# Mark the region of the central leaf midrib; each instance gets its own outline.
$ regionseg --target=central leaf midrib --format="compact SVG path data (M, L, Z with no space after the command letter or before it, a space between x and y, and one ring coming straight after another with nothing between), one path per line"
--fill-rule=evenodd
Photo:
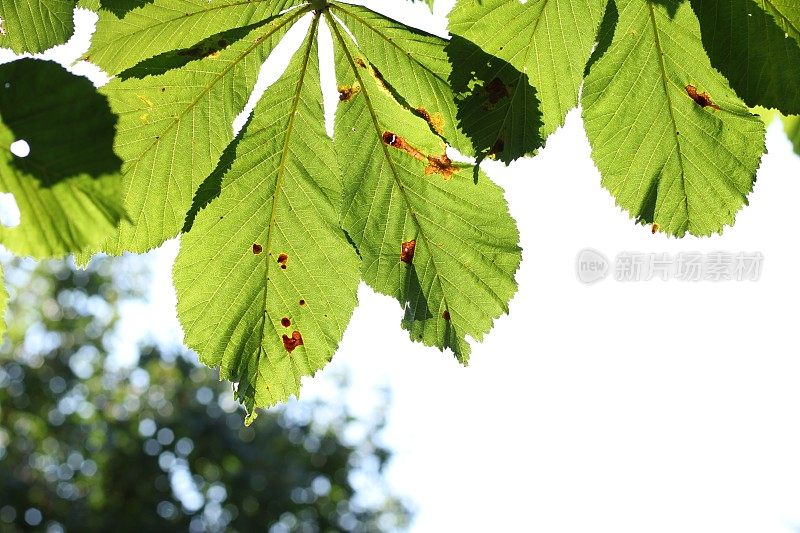
M286 129L281 156L278 167L275 187L273 193L271 211L264 256L265 266L265 277L262 322L258 353L256 362L257 368L260 368L260 358L265 353L264 340L266 334L268 314L267 310L270 268L272 264L272 245L276 215L277 201L282 189L285 180L286 164L290 148L290 139L294 130L296 115L312 48L315 42L315 38L319 21L319 14L315 14L308 36L300 72L290 108L289 119Z
M419 232L419 235L427 248L434 266L436 280L442 290L442 297L446 310L452 314L454 312L449 305L433 249L422 227L406 193L385 143L380 142L385 158L389 164L395 182L399 190L410 215ZM383 134L374 108L370 99L366 85L358 70L337 24L332 19L330 14L326 9L325 16L340 43L352 70L359 82L378 137ZM453 323L454 332L456 327Z
M672 124L672 136L676 146L681 175L681 183L683 191L684 201L686 212L687 226L690 218L688 203L688 196L686 190L686 174L683 161L683 155L681 150L680 139L675 134L678 130L669 89L666 68L664 61L664 52L660 40L658 27L655 18L655 12L652 3L648 2L649 16L653 28L654 38L661 74L661 78L670 117Z

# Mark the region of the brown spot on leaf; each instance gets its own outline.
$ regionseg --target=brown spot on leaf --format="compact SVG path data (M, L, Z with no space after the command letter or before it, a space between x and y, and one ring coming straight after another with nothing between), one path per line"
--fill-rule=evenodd
M450 321L451 318L450 314L448 310L445 310L442 315L442 318L446 321Z
M414 147L409 144L402 138L390 131L385 131L382 136L383 143L403 151L420 161L427 164L424 171L426 175L435 173L440 174L448 181L456 171L456 170L446 153L439 156L427 156Z
M405 145L405 143L402 138L393 133L389 131L385 131L382 136L382 139L385 144L392 146L396 148L400 148Z
M291 320L287 317L283 317L281 320L281 325L286 328L290 327L291 325Z
M299 302L300 307L301 306L305 306L306 305L306 301L303 299L302 298Z
M654 234L659 231L660 227L658 223L653 223L651 227L651 233Z
M444 135L443 131L444 125L444 121L443 117L441 113L436 113L430 114L424 107L420 107L416 109L416 110L425 121L429 124L433 131L440 135Z
M412 263L415 251L416 242L417 241L413 240L401 243L401 249L400 260L408 264Z
M721 110L721 108L714 103L711 98L709 94L706 92L699 93L694 85L687 85L686 88L687 94L699 105L703 108L710 107L716 110Z
M355 84L351 86L343 85L338 87L339 97L339 101L348 101L354 96L359 93L361 88L359 84Z
M456 170L453 166L451 160L445 153L438 157L428 156L428 165L425 169L425 174L427 175L435 173L442 175L445 181L449 181Z
M277 260L278 263L282 269L286 269L287 267L288 259L288 255L284 253L280 253Z
M499 101L510 96L510 89L499 78L495 77L483 88L487 94L487 99L484 105L484 109L492 110Z
M263 249L262 246L256 243L254 243L253 242L252 249L253 254L257 255L261 253L262 253Z
M285 334L282 337L283 343L286 350L290 353L296 348L303 345L303 341L301 333L298 331L294 331L290 337Z
M356 57L355 62L359 67L363 68L367 68L366 64L362 58L357 58Z

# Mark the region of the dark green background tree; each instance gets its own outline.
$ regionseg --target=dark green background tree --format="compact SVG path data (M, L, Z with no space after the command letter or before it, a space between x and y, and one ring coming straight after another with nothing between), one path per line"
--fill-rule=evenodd
M107 349L118 317L120 301L140 297L144 272L130 271L112 281L110 261L99 261L83 272L61 262L12 264L6 277L14 299L8 313L9 335L0 353L0 531L39 529L51 531L224 531L368 531L402 529L410 516L407 506L388 492L380 474L391 453L378 442L383 419L380 412L371 420L356 420L342 403L324 406L300 403L266 413L248 428L243 425L243 411L233 399L228 383L220 383L214 371L194 365L186 354L173 350L144 349L134 367L110 364ZM357 424L363 431L348 431Z

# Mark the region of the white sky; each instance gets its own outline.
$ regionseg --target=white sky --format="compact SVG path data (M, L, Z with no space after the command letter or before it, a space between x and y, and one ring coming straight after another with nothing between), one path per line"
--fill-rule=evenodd
M517 277L521 288L511 304L511 315L500 319L484 343L474 345L470 367L463 368L449 355L412 343L400 328L400 305L361 286L360 304L333 363L317 379L304 382L304 397L327 394L326 377L348 368L352 375L349 401L367 410L376 387L388 384L394 396L385 439L397 452L388 474L391 484L419 506L414 531L668 532L787 533L800 526L800 355L797 338L800 253L793 215L800 192L800 163L777 125L769 128L766 154L750 205L739 214L736 226L717 238L672 240L633 224L601 186L577 110L573 111L539 156L510 165L487 164L488 174L503 186L522 234L523 262ZM619 252L760 251L766 259L758 282L619 282L609 279L588 287L575 276L575 255L587 246L613 257ZM126 310L127 331L137 332L145 322L161 340L180 339L169 276L177 244L170 243L152 255L156 270L151 304ZM439 0L433 17L424 6L374 0L363 2L397 18L442 34L451 0ZM60 57L77 57L88 42L85 28L82 36L60 51Z

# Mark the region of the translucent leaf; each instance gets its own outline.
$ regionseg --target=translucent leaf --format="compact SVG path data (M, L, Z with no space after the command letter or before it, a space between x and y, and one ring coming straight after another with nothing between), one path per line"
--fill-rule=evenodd
M795 0L754 0L762 9L772 15L779 27L785 31L787 35L800 42L800 4Z
M466 155L474 153L471 141L458 127L456 106L449 81L451 67L445 48L447 41L438 37L409 27L361 7L334 3L331 12L344 23L359 45L360 52L364 54L384 79L386 83L410 109L427 121L434 132L442 136L453 146Z
M654 228L679 237L685 234L706 235L721 231L724 225L733 223L736 212L746 203L764 147L764 125L735 94L723 76L712 67L701 43L699 24L688 2L632 0L619 0L619 18L610 47L591 67L582 94L584 120L594 159L602 175L603 184L615 197L618 203L641 222L656 224Z
M466 104L465 119L461 124L479 147L488 147L488 154L500 156L506 162L537 149L548 135L562 125L568 111L576 106L585 66L594 45L606 0L558 0L521 2L517 0L459 0L450 17L450 32L455 36L449 50L455 73L454 90L474 95ZM470 114L478 98L486 111L492 111L499 106L508 105L507 110L481 118ZM495 143L488 142L486 138L494 136ZM522 128L534 128L535 134Z
M275 18L241 35L235 31L207 41L206 45L166 54L131 69L129 78L117 78L102 89L120 117L116 147L124 161L125 205L131 220L122 224L119 233L103 244L101 250L115 255L125 251L142 252L157 246L181 231L195 191L215 167L223 151L233 139L232 122L245 106L262 65L268 54L302 12L294 11Z
M237 396L253 415L253 406L267 406L299 394L300 377L314 374L332 358L354 308L359 277L359 259L337 222L342 200L341 176L331 140L325 133L315 33L318 21L316 17L310 34L279 81L268 89L234 150L230 167L224 174L217 195L197 215L183 241L174 272L179 298L178 313L184 326L186 344L197 351L205 364L221 367L221 376L238 383Z
M76 4L75 0L0 0L0 47L10 48L17 53L29 52L35 54L67 41L74 31L73 12Z
M751 107L760 106L775 108L787 114L800 113L800 42L792 39L786 31L780 27L772 16L760 8L754 0L734 0L723 2L708 0L692 0L692 4L699 18L703 43L713 65L720 70L740 97Z
M122 206L120 168L122 162L112 148L117 118L111 113L107 99L99 94L87 79L70 74L57 64L31 59L23 59L0 66L0 190L13 194L20 211L20 225L12 228L0 227L0 242L16 254L41 258L63 256L97 244L113 232L124 215ZM14 154L9 149L15 141L24 142L30 151L24 158Z
M239 0L219 0L212 2L205 0L153 0L149 2L143 2L131 9L120 9L119 2L102 1L96 32L90 49L83 59L93 62L111 74L115 74L133 66L144 60L175 49L188 48L209 37L230 29L257 23L300 3L300 0L253 0L246 2Z
M406 310L402 326L409 330L412 338L441 349L449 347L460 361L467 362L469 353L466 335L479 339L491 328L493 319L507 311L509 300L516 290L514 275L521 260L516 225L510 216L501 189L492 183L475 167L453 163L446 154L444 142L432 132L425 120L414 115L396 101L365 56L361 55L342 28L333 25L338 84L348 89L337 110L334 140L345 176L345 194L342 224L358 250L363 262L362 271L365 281L378 291L396 297Z

